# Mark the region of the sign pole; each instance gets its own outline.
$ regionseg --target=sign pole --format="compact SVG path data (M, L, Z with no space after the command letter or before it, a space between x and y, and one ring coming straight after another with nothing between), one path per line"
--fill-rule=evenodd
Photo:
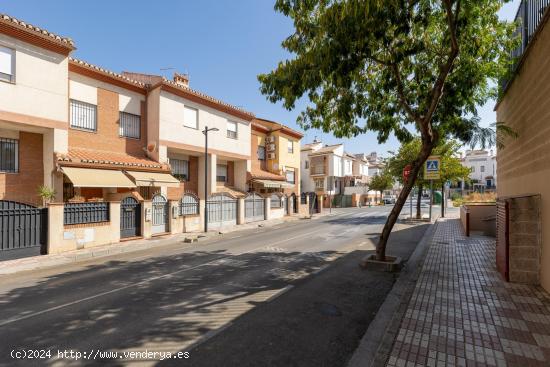
M433 196L433 180L430 180L430 192L429 209L429 220L431 223L432 218L432 214Z
M410 200L410 220L412 220L413 216L413 201L412 199L413 195L413 191L412 189L409 195L410 199L409 202Z

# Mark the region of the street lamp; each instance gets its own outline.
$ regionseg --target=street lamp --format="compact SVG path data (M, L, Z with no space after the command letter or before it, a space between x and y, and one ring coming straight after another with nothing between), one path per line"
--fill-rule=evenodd
M207 208L208 188L208 131L219 131L219 128L208 128L206 125L202 132L205 136L205 168L204 196L205 200L204 219L204 232L206 233L208 230L208 212Z

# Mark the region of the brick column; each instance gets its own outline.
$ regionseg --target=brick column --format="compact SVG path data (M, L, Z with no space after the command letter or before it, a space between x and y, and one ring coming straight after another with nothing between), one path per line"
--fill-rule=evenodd
M142 234L143 238L151 238L152 234L152 201L150 200L144 200L142 203Z

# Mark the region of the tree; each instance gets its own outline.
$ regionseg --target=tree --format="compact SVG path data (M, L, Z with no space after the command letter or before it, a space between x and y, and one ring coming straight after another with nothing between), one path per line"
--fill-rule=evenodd
M465 179L469 176L470 170L466 167L464 167L458 157L461 144L454 140L444 141L440 140L437 146L433 149L432 154L440 156L441 160L440 175L441 179L433 183L442 187L447 181L455 181ZM388 170L390 174L400 182L404 183L402 176L402 171L420 152L422 143L418 137L401 145L397 153L393 154L388 161ZM421 194L423 187L430 183L423 179L423 166L416 177L416 185L419 190L417 198L416 213L417 218L421 218Z
M372 177L369 182L369 189L380 193L382 197L384 191L392 188L394 183L393 178L385 168L381 174L377 174Z
M504 141L507 137L516 138L520 135L516 131L502 122L494 122L488 127L483 127L478 124L475 128L469 143L471 149L473 150L477 146L484 149L495 146L499 149L503 149L505 145Z
M292 109L299 98L307 95L310 103L300 115L297 122L305 129L317 127L338 137L356 136L367 131L377 131L379 142L385 142L392 133L402 142L410 140L415 130L421 140L421 151L411 163L411 177L416 178L423 164L441 138L455 137L465 141L470 140L475 126L476 106L482 104L490 97L496 97L495 81L506 72L508 64L508 52L513 46L512 35L513 25L499 21L497 13L503 1L497 0L277 0L275 8L293 20L295 31L281 44L294 58L280 62L275 70L259 76L261 91L272 102L282 101L285 108ZM384 260L388 237L415 182L414 178L406 183L388 217L377 245L377 259Z

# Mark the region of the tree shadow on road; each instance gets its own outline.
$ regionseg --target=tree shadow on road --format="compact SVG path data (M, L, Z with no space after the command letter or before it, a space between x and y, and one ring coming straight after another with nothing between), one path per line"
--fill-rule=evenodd
M27 286L10 290L0 296L0 306L0 365L14 365L16 361L10 359L9 350L21 348L73 350L83 352L132 350L137 351L185 351L197 339L231 322L236 325L251 312L265 322L277 320L268 305L274 302L285 302L287 293L273 301L269 301L290 284L297 285L316 277L307 277L329 263L339 253L334 251L308 252L262 251L234 255L225 251L195 251L134 261L113 260L99 265L90 265L83 269L49 276ZM284 328L277 330L277 325L272 325L260 335L268 335L277 339L284 338L287 326L301 331L299 312L311 302L325 302L320 291L318 299L304 299L294 309L290 304L285 308L289 314L294 314ZM348 303L345 308L362 307L343 296L346 292L359 292L358 297L372 297L373 284L357 289L351 287L353 282L347 281L338 284L337 294L342 294L341 300ZM91 365L96 364L125 365L121 360L68 360L56 361L66 365ZM394 234L394 238L412 239L411 229L404 229L400 235ZM393 274L388 280L384 274L384 293L393 285ZM322 357L326 351L310 349L319 345L313 344L305 355L317 353ZM341 329L335 329L328 334L331 340L339 337ZM403 253L409 253L415 248L404 244ZM344 257L351 258L368 251L358 251ZM363 319L360 323L362 332L367 328ZM326 326L320 323L313 326L321 330ZM217 366L207 361L203 359L204 366ZM42 364L54 364L56 360L47 360ZM243 341L254 337L241 335ZM28 365L28 361L20 360L21 365ZM292 360L293 356L289 354L283 358ZM279 315L279 320L285 320L284 315ZM247 359L246 353L240 357Z

